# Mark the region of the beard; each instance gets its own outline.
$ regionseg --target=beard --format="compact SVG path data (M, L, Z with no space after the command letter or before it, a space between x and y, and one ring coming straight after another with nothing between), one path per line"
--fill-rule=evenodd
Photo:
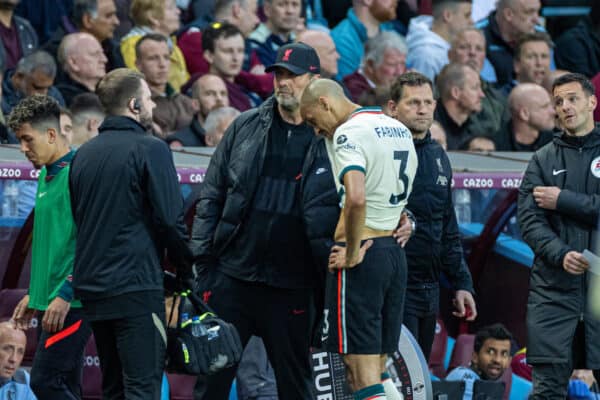
M299 107L299 102L295 97L291 96L284 96L280 94L275 94L276 99L278 103L285 111L290 112L295 112Z
M145 110L144 110L140 113L139 120L139 124L142 125L145 129L150 130L153 128L153 122L152 113Z

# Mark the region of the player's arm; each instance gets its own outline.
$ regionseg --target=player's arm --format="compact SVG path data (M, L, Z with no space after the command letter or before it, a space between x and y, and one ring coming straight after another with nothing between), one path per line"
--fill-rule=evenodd
M346 190L344 208L344 222L346 242L346 260L349 266L354 262L355 265L359 255L361 237L361 233L365 224L366 212L365 179L365 175L363 171L353 170L349 170L343 177L344 186Z

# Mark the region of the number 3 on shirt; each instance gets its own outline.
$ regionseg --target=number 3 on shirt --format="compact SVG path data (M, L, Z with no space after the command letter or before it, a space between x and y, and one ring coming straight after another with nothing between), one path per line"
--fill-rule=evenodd
M394 160L400 160L399 173L399 179L403 185L403 192L398 194L391 194L389 201L390 204L395 205L399 204L401 201L406 199L407 195L408 180L408 176L405 174L409 152L407 151L394 151Z

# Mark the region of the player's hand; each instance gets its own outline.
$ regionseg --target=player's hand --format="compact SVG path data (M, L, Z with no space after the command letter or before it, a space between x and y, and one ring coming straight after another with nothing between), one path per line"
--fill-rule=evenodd
M413 234L412 229L412 224L406 213L403 213L400 219L398 228L393 232L393 236L401 247L404 247L407 242L412 235Z
M11 319L14 323L16 328L25 330L29 328L30 323L36 311L33 309L29 308L29 295L25 295L20 301L15 308Z
M563 260L563 269L567 272L574 275L579 275L584 273L589 267L589 263L582 254L576 251L569 251L565 256Z
M549 210L556 210L558 197L561 191L558 187L552 186L539 186L534 188L533 193L534 198L538 207Z
M352 268L359 264L363 261L366 251L372 246L373 242L372 240L366 240L360 248L357 255L348 257L346 253L346 248L341 246L335 245L332 248L329 258L329 266L330 273L337 269L343 269Z
M49 305L44 314L42 322L42 328L49 333L53 333L59 331L63 329L65 319L68 312L70 308L70 303L60 297L56 297Z
M455 293L455 297L453 301L454 306L456 309L453 313L453 315L459 318L464 318L468 321L473 321L477 316L477 312L476 305L474 299L472 295L469 291L463 290L459 290Z

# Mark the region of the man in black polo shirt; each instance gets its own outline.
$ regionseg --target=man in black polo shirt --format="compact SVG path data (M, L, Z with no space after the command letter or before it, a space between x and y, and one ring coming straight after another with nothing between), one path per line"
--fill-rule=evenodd
M198 276L198 288L210 305L224 319L236 325L244 347L252 334L262 338L276 376L279 399L312 399L312 378L309 360L309 348L316 325L316 316L334 230L339 215L338 200L324 144L301 118L299 104L303 89L320 73L320 61L314 49L302 42L280 47L276 63L267 68L267 72L273 72L275 93L259 107L244 113L231 124L211 159L202 188L194 222L191 244ZM197 384L195 398L215 400L226 399L237 368L230 368Z

